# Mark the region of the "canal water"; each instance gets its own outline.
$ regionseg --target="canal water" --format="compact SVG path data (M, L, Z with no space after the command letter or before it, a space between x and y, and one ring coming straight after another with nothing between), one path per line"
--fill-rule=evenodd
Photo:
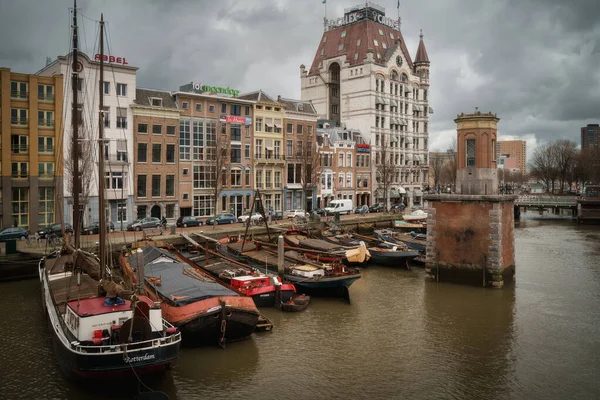
M600 399L600 293L600 227L578 226L569 219L550 218L533 214L523 214L516 228L516 284L499 291L449 284L425 283L421 267L409 271L375 266L365 269L362 278L351 287L352 305L336 299L313 299L308 309L301 313L283 313L266 308L265 313L275 322L275 331L256 335L250 340L231 344L224 350L217 348L185 349L177 367L161 379L144 383L154 389L164 391L173 399L469 399ZM38 283L32 280L1 284L0 317L0 399L100 399L119 393L119 388L83 388L66 382L59 372L41 310Z

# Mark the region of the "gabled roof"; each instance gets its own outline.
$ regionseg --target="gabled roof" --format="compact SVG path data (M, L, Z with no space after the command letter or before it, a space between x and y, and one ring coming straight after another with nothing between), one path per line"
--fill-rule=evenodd
M242 94L236 97L239 99L250 100L258 102L264 102L277 103L275 100L260 89L259 90L243 94Z
M176 104L170 92L166 91L149 89L136 88L136 97L133 104L152 107L152 104L150 100L152 98L158 98L162 100L162 108L170 108L177 109Z
M298 112L308 114L312 114L317 115L316 110L311 102L307 101L278 97L278 103L282 104L285 110L288 111Z
M430 62L428 58L427 52L424 44L422 31L421 30L420 39L420 40L415 58L415 64L420 63L425 63L429 64Z
M399 46L409 68L412 69L413 63L403 38L401 32L393 28L368 19L363 19L357 22L341 26L324 32L309 71L309 75L318 75L320 62L346 54L346 60L350 66L363 64L368 51L372 52L375 64L385 65L394 52L389 49L393 47L395 51ZM378 41L376 46L374 40ZM341 36L345 32L344 37Z

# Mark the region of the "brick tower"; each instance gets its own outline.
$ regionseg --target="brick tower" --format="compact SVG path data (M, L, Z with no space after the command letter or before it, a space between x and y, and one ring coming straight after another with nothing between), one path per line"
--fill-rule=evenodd
M517 196L498 195L498 184L496 164L496 148L497 124L499 120L495 114L476 111L474 114L459 114L455 120L457 124L457 171L456 194L442 194L426 195L425 200L429 201L429 209L427 238L426 279L467 284L495 288L502 288L505 282L513 282L515 267L514 244L514 201Z

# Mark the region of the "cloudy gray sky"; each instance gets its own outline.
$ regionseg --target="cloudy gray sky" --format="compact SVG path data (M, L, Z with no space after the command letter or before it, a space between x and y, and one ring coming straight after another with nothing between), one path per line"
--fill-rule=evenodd
M588 123L600 122L600 23L597 0L420 0L401 1L402 31L412 56L416 53L419 31L422 27L431 63L431 105L435 110L430 124L431 150L446 150L455 134L453 120L457 113L473 111L475 106L499 114L501 138L522 138L528 141L530 151L539 143L560 138L570 139L579 143L579 128ZM84 13L82 38L88 54L93 53L98 28L95 22L103 11L110 36L110 50L112 54L126 57L131 65L139 66L138 85L151 88L175 89L191 80L248 91L261 88L273 96L300 97L299 64L310 65L323 31L324 5L317 0L79 0L78 5ZM69 51L69 0L0 0L0 65L21 72L34 73L44 65L47 56L54 58ZM362 3L357 0L328 0L328 17L341 16L343 8ZM378 0L389 16L396 16L396 0Z

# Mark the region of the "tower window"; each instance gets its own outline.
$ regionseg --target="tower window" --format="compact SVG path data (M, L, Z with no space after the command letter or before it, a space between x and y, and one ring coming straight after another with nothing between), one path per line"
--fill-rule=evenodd
M343 43L340 43L338 46L338 50L342 50L344 46Z
M341 35L341 39L342 38L346 37L346 31L342 31Z
M469 139L467 140L466 141L466 163L467 167L471 166L475 166L476 162L476 140L474 139Z

